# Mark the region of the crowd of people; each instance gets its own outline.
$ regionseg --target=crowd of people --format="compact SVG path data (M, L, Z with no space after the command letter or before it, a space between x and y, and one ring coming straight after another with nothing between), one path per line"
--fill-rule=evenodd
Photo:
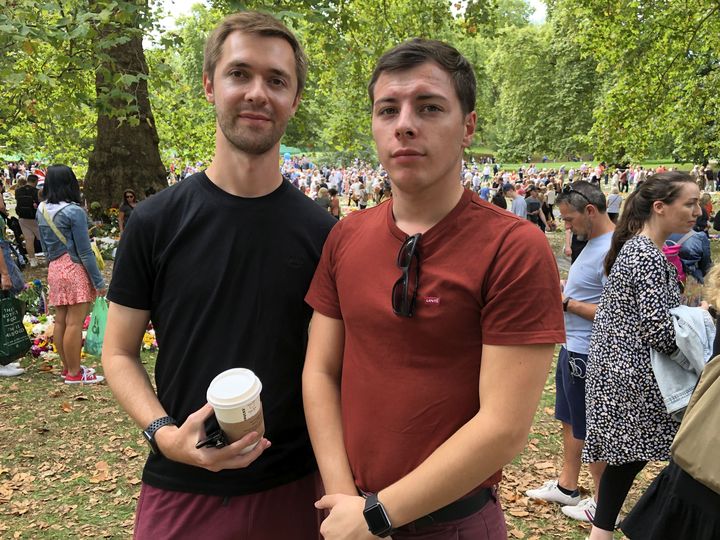
M491 162L462 162L476 129L475 76L469 61L447 42L413 38L389 50L377 61L368 88L379 166L317 167L304 158L279 157L280 137L299 106L308 64L295 35L272 15L244 11L224 18L210 35L205 46L203 88L217 115L216 152L209 164L173 171L175 185L138 204L133 190L124 191L122 236L107 297L110 303L101 365L111 390L150 444L135 517L134 538L305 539L504 539L508 534L498 488L503 469L524 449L556 347L561 344L556 371L556 416L563 428L563 466L559 477L527 492L528 497L561 503L563 514L592 523L591 540L611 539L624 501L637 473L651 460L669 461L673 440L700 373L719 348L708 304L682 306L680 271L662 250L673 233L684 246L703 215L699 176L674 171L580 166L576 169L543 170L533 165L510 172ZM88 250L86 217L81 208L77 181L69 166L49 167L36 216L43 250L49 259L50 301L58 312L63 367L71 381L94 382L101 377L81 366L76 356L78 315L105 286ZM702 480L673 463L620 527L633 539L719 538L717 463L694 462ZM264 427L235 440L205 438L218 427L205 393L217 374L238 367L250 369L261 379ZM544 233L556 227L557 216L564 221L573 262L566 281L561 283L555 258ZM137 353L151 316L159 344L154 387ZM594 480L593 496L582 499L577 482L582 462L588 463ZM681 362L698 367L677 386L676 365ZM233 340L226 339L227 320L233 321ZM366 210L341 216L347 205ZM600 187L612 182L610 198ZM662 529L646 524L660 517Z

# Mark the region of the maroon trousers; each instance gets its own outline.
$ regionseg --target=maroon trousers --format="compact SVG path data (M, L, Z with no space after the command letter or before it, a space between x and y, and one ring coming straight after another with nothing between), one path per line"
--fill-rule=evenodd
M323 517L313 504L322 497L322 486L319 474L313 473L305 478L258 493L233 497L213 496L163 490L143 483L138 501L135 523L134 538L138 540L196 540L200 538L210 538L214 540L277 540L281 539L316 540L320 538L319 525Z
M497 488L493 488L493 496L481 510L472 515L462 519L441 523L417 530L411 525L401 527L392 534L392 540L507 540L506 524L500 502L497 498Z

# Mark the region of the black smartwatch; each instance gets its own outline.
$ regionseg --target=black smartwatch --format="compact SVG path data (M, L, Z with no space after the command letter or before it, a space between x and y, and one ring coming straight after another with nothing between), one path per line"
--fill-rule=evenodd
M562 303L563 311L566 312L568 311L568 305L571 299L572 298L566 297L564 301Z
M378 499L377 494L371 494L367 496L363 513L369 529L370 533L378 537L384 538L389 536L393 530L392 525L383 505Z
M168 425L177 425L176 420L169 416L165 416L155 420L143 431L143 435L150 446L153 454L162 455L155 440L155 433L161 428Z

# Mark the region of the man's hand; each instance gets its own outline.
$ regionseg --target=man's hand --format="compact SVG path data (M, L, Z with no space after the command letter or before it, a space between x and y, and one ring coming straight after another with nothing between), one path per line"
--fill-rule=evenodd
M156 434L156 441L163 456L174 461L206 469L215 472L226 469L236 469L245 468L258 458L270 445L270 441L262 438L254 449L246 454L239 452L259 439L257 432L252 432L241 439L223 448L195 448L196 444L206 437L204 421L213 411L211 404L206 404L202 408L190 415L180 427L167 426L158 430Z
M12 287L12 282L10 277L9 274L2 274L0 278L0 285L2 290L10 290Z
M378 538L370 533L363 514L365 501L362 497L340 494L324 495L320 500L315 503L315 507L319 509L326 509L330 511L329 516L322 522L320 532L325 540L372 540Z

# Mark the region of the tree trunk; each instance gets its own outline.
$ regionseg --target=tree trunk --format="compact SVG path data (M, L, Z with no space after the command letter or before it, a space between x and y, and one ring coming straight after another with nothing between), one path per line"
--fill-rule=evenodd
M122 204L124 190L133 189L141 200L147 189L158 191L167 186L166 171L160 157L158 146L159 140L148 96L147 79L148 69L142 46L142 33L136 24L109 23L101 28L98 43L102 61L96 72L96 88L98 113L96 141L88 162L88 169L83 188L88 204L97 200L105 207ZM112 42L123 36L131 39L103 49L103 43Z

